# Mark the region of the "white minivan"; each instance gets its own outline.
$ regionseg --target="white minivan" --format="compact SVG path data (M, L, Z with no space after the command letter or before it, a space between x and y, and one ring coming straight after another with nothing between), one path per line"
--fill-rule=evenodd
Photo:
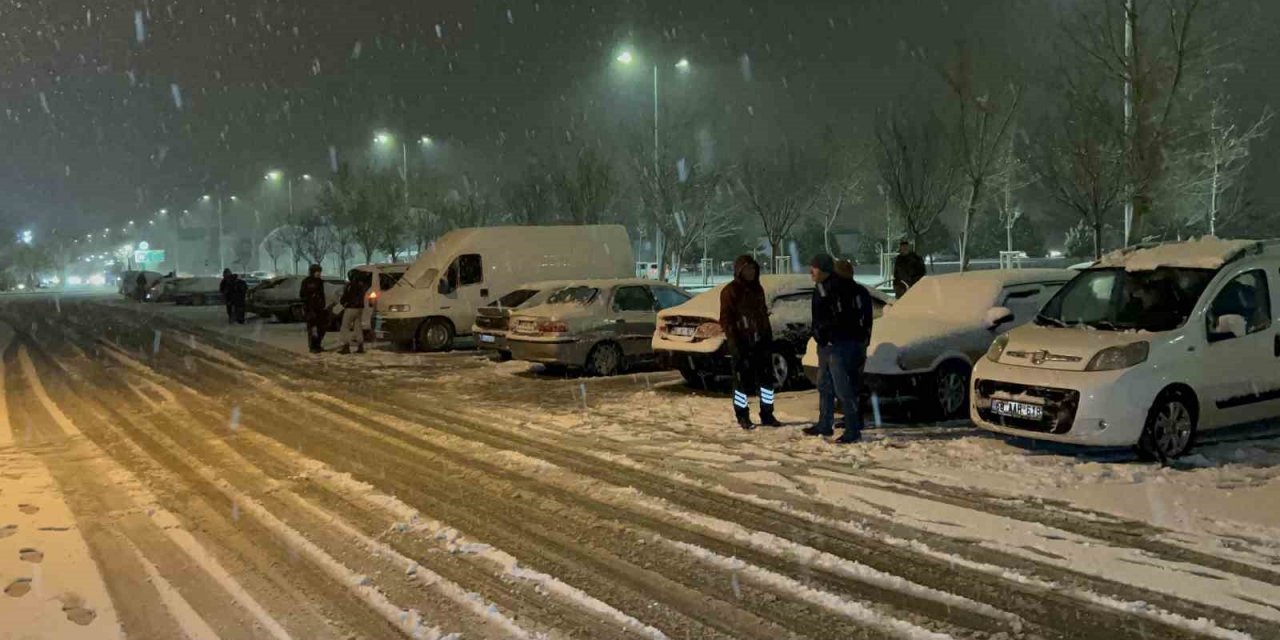
M620 225L591 225L587 226L514 226L459 229L445 234L417 259L398 283L377 301L377 314L383 325L378 337L387 337L394 343L419 350L438 351L450 348L457 335L469 335L476 320L476 311L527 281L630 277L634 268L632 249L625 228Z
M1210 238L1117 252L1082 272L1050 300L1033 322L998 338L973 373L971 417L980 427L1000 433L1084 445L1136 446L1144 456L1165 461L1188 452L1199 431L1280 417L1280 340L1275 313L1280 307L1280 244Z

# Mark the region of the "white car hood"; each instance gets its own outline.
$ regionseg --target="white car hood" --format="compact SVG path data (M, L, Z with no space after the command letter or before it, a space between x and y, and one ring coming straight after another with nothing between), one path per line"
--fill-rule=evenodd
M998 362L1008 365L1062 371L1083 371L1098 352L1107 348L1126 345L1151 338L1154 334L1144 334L1128 331L1104 331L1078 327L1063 328L1026 325L1009 333L1009 340Z

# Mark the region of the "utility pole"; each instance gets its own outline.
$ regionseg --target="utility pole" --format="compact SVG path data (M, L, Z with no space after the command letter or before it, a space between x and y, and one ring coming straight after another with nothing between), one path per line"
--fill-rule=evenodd
M1132 159L1133 147L1134 75L1137 64L1134 55L1134 41L1135 17L1134 0L1126 0L1125 13L1125 71L1124 94L1124 132L1126 150ZM1124 207L1124 242L1127 247L1131 244L1131 236L1134 212L1134 192L1131 182L1126 187L1127 192Z
M224 236L223 219L223 196L219 190L217 206L218 224L218 241L217 243L219 255L219 272L222 272L225 268Z

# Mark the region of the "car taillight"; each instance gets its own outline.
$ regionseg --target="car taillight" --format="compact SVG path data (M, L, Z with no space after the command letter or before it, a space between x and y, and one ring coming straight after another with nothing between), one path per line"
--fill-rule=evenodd
M549 321L538 323L537 328L540 333L547 334L567 333L569 330L567 324L563 322Z
M723 336L723 329L719 323L713 322L707 322L698 326L694 334L694 338L705 339Z
M376 301L379 296L377 291L371 291L368 295L369 300L374 301Z

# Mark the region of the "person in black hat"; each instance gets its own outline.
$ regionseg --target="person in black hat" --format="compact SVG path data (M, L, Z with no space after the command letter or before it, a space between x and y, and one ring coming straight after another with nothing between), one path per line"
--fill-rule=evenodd
M864 287L837 273L835 259L823 253L811 261L811 275L815 284L812 302L812 331L819 350L819 374L820 414L818 422L804 430L806 435L827 436L834 434L835 402L838 396L844 410L846 427L838 442L851 443L860 441L863 426L858 395L861 375L872 328L873 309L870 295Z
M926 275L926 268L923 258L913 250L908 240L902 240L899 245L898 255L894 258L893 275L893 286L896 298L900 298L921 279Z
M303 313L307 328L310 353L323 353L322 343L329 323L329 315L323 281L321 277L322 269L319 264L311 264L308 277L303 280L300 287L300 296L303 307Z

